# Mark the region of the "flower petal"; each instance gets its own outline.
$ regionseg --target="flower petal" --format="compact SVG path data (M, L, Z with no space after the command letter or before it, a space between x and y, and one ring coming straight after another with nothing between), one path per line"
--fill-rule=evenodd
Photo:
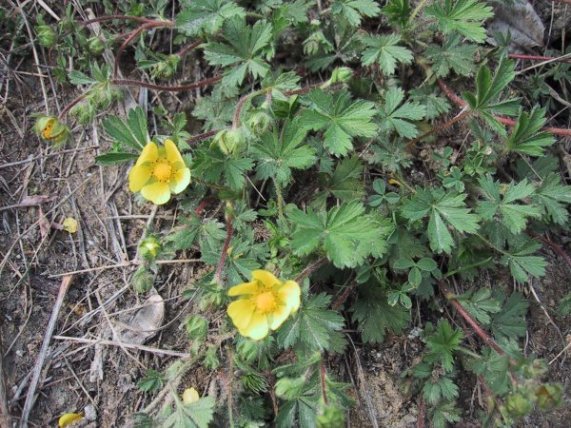
M294 281L289 280L285 282L278 292L279 297L285 306L287 306L289 313L295 312L299 309L301 292L299 285Z
M251 300L247 299L239 299L229 304L227 312L231 319L234 325L240 330L245 329L250 323L255 310L255 305Z
M176 145L172 140L168 139L164 141L164 146L166 153L167 160L171 163L176 163L181 162L184 166L184 161Z
M158 148L156 144L152 142L149 142L143 149L138 159L137 160L136 165L140 165L144 163L145 162L153 162L157 160L158 158Z
M152 202L157 205L162 205L169 201L171 192L168 184L163 182L156 182L145 186L141 189L141 193L144 198Z
M264 270L253 270L252 273L252 281L256 280L263 284L265 287L269 288L275 286L276 284L280 284L280 282L271 272Z
M291 312L291 310L287 305L283 304L278 306L278 308L271 314L270 329L274 330L278 329L289 316Z
M253 312L250 322L247 327L239 330L242 335L250 338L254 340L260 340L267 336L269 332L269 329L267 316L262 314L258 312Z
M169 184L170 188L173 193L177 194L181 192L186 189L186 188L190 183L191 178L191 174L189 168L181 168L174 172L174 176Z
M137 164L132 167L129 173L129 189L133 192L137 192L141 190L149 180L152 173L152 169L150 165L146 164Z
M256 281L251 281L253 282L239 284L230 288L228 291L228 295L230 296L249 295L257 293L259 289Z

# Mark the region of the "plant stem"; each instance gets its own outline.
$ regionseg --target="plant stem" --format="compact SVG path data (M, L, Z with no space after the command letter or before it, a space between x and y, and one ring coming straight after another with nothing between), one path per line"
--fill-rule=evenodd
M171 26L175 26L173 22L168 20L163 21L155 20L143 17L126 15L106 15L108 16L103 16L95 18L81 22L82 25L88 25L94 23L107 21L112 20L131 20L139 22L144 24L154 22L168 22Z
M229 246L231 241L234 229L233 228L233 221L232 216L228 215L226 217L226 236L221 252L219 261L214 276L215 280L219 285L223 285L223 279L222 279L225 262L227 258Z
M232 129L235 130L240 127L240 120L241 112L246 102L251 98L258 95L262 94L267 91L264 89L258 90L244 95L240 98L237 104L232 120Z
M284 220L284 216L283 207L284 201L283 196L280 185L277 182L274 177L273 183L274 182L275 191L277 196L278 218L282 221Z
M328 262L327 258L323 257L318 259L314 262L309 265L295 278L295 282L300 282L304 280L304 279L308 277L316 271L323 266L328 263Z
M85 98L88 94L88 92L84 92L84 93L80 95L73 100L68 104L63 109L58 116L60 120L64 118L71 109Z
M220 76L215 76L210 78L209 78L188 84L186 84L175 86L171 86L159 85L132 79L112 79L111 82L112 84L120 86L132 86L143 87L151 89L164 91L171 92L179 92L188 90L192 90L198 88L208 86L217 82L223 78Z
M412 22L418 13L423 9L426 4L428 0L421 0L411 14L409 18L409 22Z
M481 326L477 323L456 298L454 294L450 291L442 281L438 281L438 285L440 290L449 303L455 308L457 312L483 341L487 345L496 351L499 355L506 355L503 350L488 333L483 330Z

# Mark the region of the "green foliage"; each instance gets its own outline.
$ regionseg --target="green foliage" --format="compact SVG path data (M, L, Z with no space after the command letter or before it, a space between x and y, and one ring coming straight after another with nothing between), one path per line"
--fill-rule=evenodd
M366 36L361 39L366 48L363 52L361 60L364 65L378 64L383 73L387 75L394 74L397 63L406 64L410 64L413 59L412 52L406 48L397 45L402 40L398 34L392 34L384 36Z
M486 32L482 25L484 20L493 16L492 8L477 0L438 0L426 9L426 14L436 19L439 30L446 34L457 33L475 42L481 43L485 40Z
M279 330L277 338L280 345L285 348L292 347L304 350L304 352L309 353L313 351L319 351L328 350L340 352L344 345L344 339L337 331L344 327L344 320L337 312L327 309L331 300L330 296L323 294L318 294L307 301L293 318L286 322L283 327Z
M384 219L372 214L366 214L364 206L357 202L350 202L331 209L327 212L315 212L309 209L306 213L296 208L289 210L288 217L296 226L291 243L297 254L301 255L308 254L321 248L336 267L355 267L361 264L368 255L381 256L387 248L385 239L392 230L391 224Z
M519 116L516 125L506 140L506 148L508 151L533 156L540 156L544 155L545 148L554 144L555 138L550 134L541 130L545 122L545 110L540 108L533 108L529 114L522 111Z
M449 230L449 225L458 232L475 233L478 229L478 216L472 213L470 209L466 207L464 201L467 195L463 194L446 193L440 189L430 191L426 190L418 191L412 198L405 202L402 208L402 215L413 222L428 217L429 219L427 233L431 248L437 253L445 252L450 253L454 245L454 241L452 235Z
M164 379L162 374L154 369L151 369L147 371L146 375L137 382L137 386L141 391L146 392L153 392L158 390L162 387L164 383Z
M204 0L188 1L182 3L186 3L176 17L176 29L189 36L197 36L203 33L210 34L215 34L222 26L226 20L235 17L244 17L245 13L244 9L231 0Z
M173 413L163 422L161 426L167 428L207 428L214 417L214 411L215 401L213 397L208 397L202 398L193 403L187 404L182 403L177 397L175 401L175 408Z
M431 45L427 48L424 54L433 63L433 72L438 77L446 77L452 71L459 75L468 76L472 74L475 68L474 59L477 49L476 45L462 44L457 37L450 37L443 46Z
M323 131L324 146L331 153L337 156L343 156L353 149L353 137L373 137L376 133L377 127L372 121L375 112L373 103L361 100L352 102L350 95L344 91L332 95L320 90L314 90L307 97L310 106L301 114L299 125L308 129Z
M395 132L402 137L407 138L413 138L417 136L418 132L417 127L410 121L417 121L423 119L426 113L426 107L415 102L404 101L405 95L403 90L397 87L392 87L385 93L384 102L380 109L380 130L389 133Z
M355 27L360 25L363 17L375 17L380 13L380 9L376 1L372 0L335 0L332 2L331 9L332 13L342 19L346 20L350 25Z
M363 341L370 343L379 343L383 342L387 331L394 333L400 333L408 325L410 316L408 311L399 306L389 305L387 293L380 284L373 282L359 285L359 292L358 297L352 308L353 311L352 318L358 325Z
M266 61L274 55L271 48L272 36L272 27L270 23L258 21L252 26L247 25L244 20L236 16L230 20L226 21L223 28L224 43L211 42L204 45L204 55L209 64L227 67L224 73L223 84L229 86L237 86L242 84L248 74L253 78L265 77L270 68Z

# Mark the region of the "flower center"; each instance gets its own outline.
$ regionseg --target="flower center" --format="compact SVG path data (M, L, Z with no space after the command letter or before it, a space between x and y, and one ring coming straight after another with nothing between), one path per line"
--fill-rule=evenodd
M165 182L169 181L171 177L172 172L172 168L170 164L168 162L162 161L158 161L154 167L153 171L153 175L158 181Z
M259 311L263 313L267 313L271 312L275 310L277 306L277 302L274 294L270 291L259 294L255 299L255 303L256 307Z

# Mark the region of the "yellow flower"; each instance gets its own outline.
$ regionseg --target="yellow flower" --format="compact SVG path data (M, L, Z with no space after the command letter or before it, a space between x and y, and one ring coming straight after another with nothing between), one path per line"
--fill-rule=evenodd
M270 330L277 330L289 316L297 311L300 305L300 286L293 280L282 282L271 273L264 270L253 270L251 282L239 284L229 289L228 296L242 296L229 305L227 311L233 323L242 335L258 341L267 336Z
M142 196L146 199L158 205L164 204L170 200L171 192L177 194L186 189L190 182L190 170L186 166L182 157L174 142L168 138L164 143L164 146L159 148L155 143L149 142L144 148L136 163L129 173L129 187L131 191L136 192L140 191Z
M65 413L60 417L58 421L58 425L60 428L64 428L82 419L83 419L83 415L78 413Z
M198 391L194 388L193 387L185 389L182 395L182 399L184 404L190 404L195 402L199 400L200 398Z
M71 217L67 217L63 222L63 229L69 233L73 234L77 232L78 228L78 221Z

